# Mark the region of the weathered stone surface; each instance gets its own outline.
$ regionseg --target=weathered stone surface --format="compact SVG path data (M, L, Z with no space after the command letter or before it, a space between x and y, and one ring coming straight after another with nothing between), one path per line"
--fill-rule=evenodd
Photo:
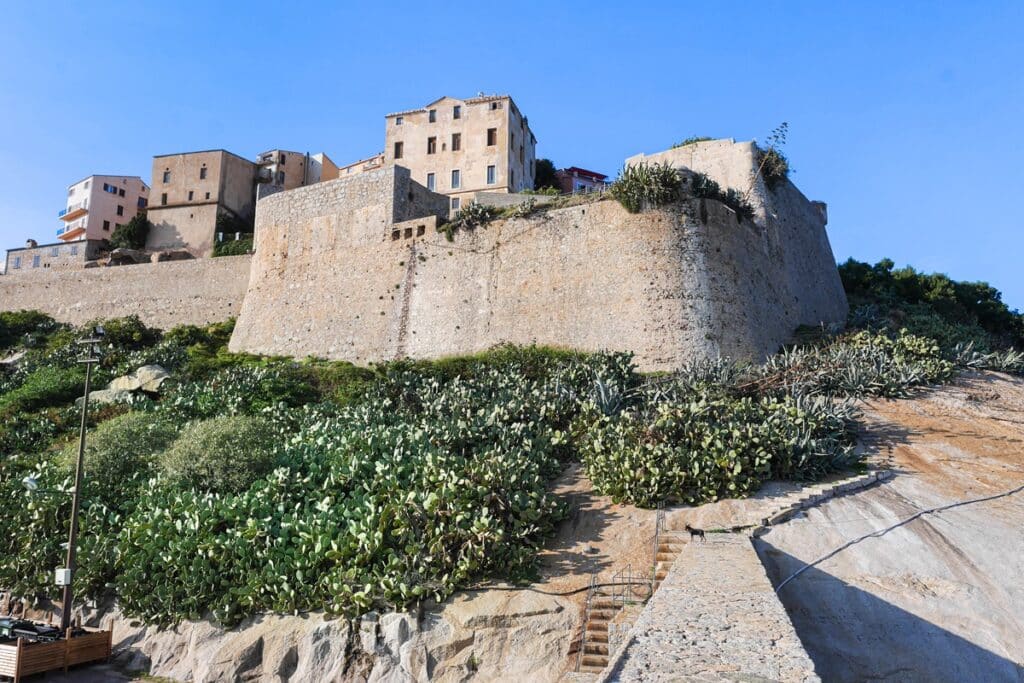
M108 384L107 389L114 391L125 391L129 392L141 390L152 393L158 392L161 385L170 375L165 369L158 365L144 365L131 374L116 378Z
M251 256L236 256L160 263L147 263L127 266L24 273L16 277L0 277L0 310L36 309L46 313L63 322L81 324L99 318L110 318L136 314L146 324L164 329L183 324L204 324L223 321L238 314L248 281Z
M471 231L459 231L451 242L434 230L417 237L415 225L395 236L391 228L395 220L433 213L425 201L406 202L409 179L390 169L273 195L258 202L256 223L257 245L250 284L231 342L231 350L274 354L313 355L364 363L403 357L431 357L479 351L501 342L548 344L586 350L632 350L643 370L671 369L692 358L727 356L750 359L774 352L800 324L839 323L845 320L846 303L820 213L788 182L773 193L755 191L760 222L738 222L730 208L711 200L632 215L610 200L550 211L526 218L501 220ZM716 153L753 174L752 145L725 146Z
M131 391L115 389L102 389L89 392L89 400L90 404L103 404L130 401L133 396ZM82 397L75 398L75 405L80 408L82 404Z
M778 600L749 538L739 534L710 534L707 542L688 544L634 625L630 639L609 665L601 681L776 681L791 682L819 681L812 661L805 651L782 605Z

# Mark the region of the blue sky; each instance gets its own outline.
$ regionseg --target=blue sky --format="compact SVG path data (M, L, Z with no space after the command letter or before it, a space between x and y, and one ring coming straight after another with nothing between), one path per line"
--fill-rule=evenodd
M221 147L249 157L271 147L327 153L340 164L382 150L384 113L423 105L441 95L470 96L480 91L511 93L530 120L541 157L614 174L627 155L660 150L689 135L763 139L780 121L788 121L793 179L808 197L829 202L830 236L836 257L875 261L883 256L962 279L984 279L1001 289L1010 306L1024 309L1022 202L1024 182L1024 2L885 2L447 3L390 1L379 3L109 3L8 3L0 29L0 246L19 246L27 236L49 241L69 183L96 172L140 175L149 182L152 155Z

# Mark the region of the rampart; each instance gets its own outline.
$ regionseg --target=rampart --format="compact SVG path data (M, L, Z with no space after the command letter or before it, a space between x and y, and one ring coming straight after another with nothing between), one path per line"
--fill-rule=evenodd
M79 324L95 319L137 314L146 324L165 329L181 324L201 324L225 320L238 314L248 281L251 256L235 256L218 258L82 269L52 270L24 273L16 277L0 276L0 310L34 309L42 311L61 321Z
M452 242L432 228L420 230L414 218L441 215L442 205L432 206L432 194L409 180L404 168L391 168L266 197L258 203L256 223L257 245L248 292L231 343L232 350L344 359L363 364L402 357L434 357L482 350L501 342L548 344L585 350L632 350L644 370L671 369L690 359L722 355L757 359L778 349L800 324L843 322L847 307L825 231L823 213L788 183L774 192L772 202L756 196L758 222L738 222L731 210L713 200L694 200L666 209L631 215L611 200L542 212L527 218L500 220L472 231L457 231ZM752 179L752 157L730 142L722 151L731 165L748 168L743 178Z

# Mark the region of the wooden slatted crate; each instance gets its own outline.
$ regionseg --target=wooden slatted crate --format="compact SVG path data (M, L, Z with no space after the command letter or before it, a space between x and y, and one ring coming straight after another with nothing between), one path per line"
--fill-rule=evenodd
M85 633L72 637L70 629L66 639L50 643L30 642L20 638L13 644L0 644L0 675L13 678L16 683L20 683L22 676L60 669L67 671L68 667L90 662L109 659L112 648L112 632L103 630L89 630Z

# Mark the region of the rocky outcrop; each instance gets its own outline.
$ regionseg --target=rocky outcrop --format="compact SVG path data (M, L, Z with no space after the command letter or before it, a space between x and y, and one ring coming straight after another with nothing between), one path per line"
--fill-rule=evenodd
M393 683L412 681L558 681L569 662L569 650L579 619L578 607L568 599L523 589L494 589L460 595L438 607L418 613L371 613L354 622L328 619L320 613L299 616L261 615L227 631L208 622L184 622L173 628L148 627L114 612L88 614L87 624L113 627L115 660L125 668L148 670L152 675L197 682L230 681L302 682L335 681L365 681Z
M143 391L151 393L157 393L161 385L170 375L163 367L155 365L145 365L128 375L116 378L108 385L107 389L113 391Z

